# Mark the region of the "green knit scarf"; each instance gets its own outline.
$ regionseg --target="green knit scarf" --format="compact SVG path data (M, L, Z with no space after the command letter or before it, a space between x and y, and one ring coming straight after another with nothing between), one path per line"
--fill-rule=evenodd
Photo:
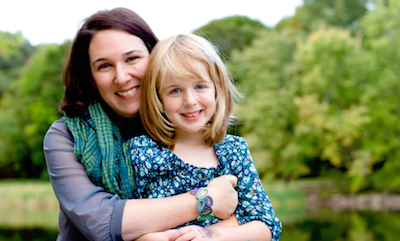
M64 119L67 126L74 138L74 153L77 158L84 166L89 177L94 184L104 187L107 192L114 194L118 194L120 198L132 198L134 183L133 167L130 161L128 150L129 141L123 141L119 129L109 118L102 108L100 103L96 102L88 106L89 111L88 115L71 118L65 116Z

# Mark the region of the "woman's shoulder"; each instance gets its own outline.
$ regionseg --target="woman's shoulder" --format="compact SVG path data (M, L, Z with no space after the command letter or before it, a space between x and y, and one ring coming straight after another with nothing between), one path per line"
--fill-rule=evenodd
M45 139L48 138L56 137L61 135L62 136L68 137L72 138L71 134L70 134L68 129L64 121L64 119L63 117L59 119L54 121L47 131L45 135Z
M43 144L43 148L47 150L48 149L56 149L65 145L73 145L74 140L72 136L64 122L64 118L60 118L52 123L52 124L47 131L44 137Z
M49 129L50 130L55 130L55 129L57 130L66 131L68 130L66 125L65 124L64 117L62 117L58 119L53 122Z

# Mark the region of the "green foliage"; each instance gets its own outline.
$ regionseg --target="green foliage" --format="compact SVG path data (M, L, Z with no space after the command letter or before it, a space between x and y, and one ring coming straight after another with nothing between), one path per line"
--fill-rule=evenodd
M19 69L24 65L29 57L32 53L34 49L27 40L23 37L21 33L13 34L5 32L0 31L0 96L7 91L11 82L16 78L17 78Z
M24 67L19 78L11 86L9 91L1 98L0 105L0 135L5 138L0 139L0 164L4 176L9 176L20 175L24 177L39 177L46 174L42 145L43 138L45 133L53 121L59 117L57 110L57 106L62 94L62 83L61 72L66 49L67 45L45 45L39 47Z
M396 46L400 46L400 22L398 15L400 8L400 2L393 0L384 1L378 0L371 11L363 19L362 24L365 34L365 46L374 56L378 65L377 67L376 82L371 87L366 95L365 100L371 110L370 114L372 121L367 127L363 144L369 147L373 157L379 161L371 175L373 187L381 190L394 192L399 190L400 186L400 167L399 163L400 151L400 141L399 143L400 130L399 121L400 99L398 94L400 90L399 75L400 77L400 50Z
M304 176L340 173L350 180L348 190L354 192L373 187L381 190L392 191L399 188L398 165L395 161L398 156L398 121L399 99L395 94L399 89L397 68L393 68L398 62L384 72L380 72L381 64L375 56L380 52L375 52L371 43L371 50L364 47L365 43L351 35L350 31L331 28L316 30L305 40L286 38L288 32L282 31L278 32L270 31L261 34L251 47L236 55L230 61L232 71L239 80L241 89L246 95L246 100L238 110L238 114L243 125L240 131L247 140L261 175L294 179ZM382 180L386 180L385 175L392 178L390 184ZM383 168L378 167L384 163Z
M228 59L234 50L241 50L250 45L257 35L258 30L267 29L263 24L256 20L251 19L245 16L232 16L217 20L214 20L194 31L197 34L201 35L205 37L220 48L222 55Z
M291 68L290 63L291 63L296 44L296 40L288 37L288 33L284 32L268 31L263 31L260 35L254 42L252 46L241 53L234 54L229 66L234 77L240 80L240 89L245 95L245 101L238 110L239 120L242 125L241 132L248 142L258 169L261 174L267 173L271 176L281 175L281 172L272 172L269 170L276 170L281 167L281 162L286 160L281 159L281 153L291 135L292 128L294 121L295 106L290 101L294 96L293 88L282 88L288 85L286 77ZM301 173L293 175L296 176L307 172L307 167L298 162L289 166L284 175L289 176L288 172Z
M370 0L304 0L303 5L296 9L296 12L294 16L284 19L276 25L278 29L284 29L286 28L295 30L299 32L306 32L308 33L320 28L322 26L334 26L344 28L352 27L367 11L367 4Z
M400 99L397 94L400 90L400 50L392 46L400 46L400 22L397 14L400 10L400 1L376 1L374 6L360 21L360 37L355 37L349 24L359 19L365 13L365 8L360 8L347 16L332 14L343 8L351 11L350 5L365 6L366 1L307 1L299 8L291 21L303 32L312 31L307 35L293 33L293 27L286 21L277 26L278 31L267 31L259 35L252 45L240 53L234 54L230 62L231 71L240 82L240 87L246 96L244 103L238 109L237 113L242 124L240 131L248 141L260 174L270 178L294 179L306 176L339 175L348 180L348 191L356 192L371 188L383 191L396 192L400 189L399 138L400 130L399 121ZM326 25L335 25L348 30L329 27L315 29L323 19ZM312 11L319 12L314 16L306 13ZM305 22L309 27L303 28Z
M364 187L366 183L366 177L371 171L374 160L367 149L360 145L361 135L365 127L372 119L368 116L369 109L367 105L362 102L364 93L374 82L374 73L376 69L372 56L362 50L360 42L352 38L349 32L332 29L327 30L320 30L312 34L304 45L299 46L296 58L298 69L294 77L298 80L299 90L298 95L294 100L298 110L297 114L299 118L294 132L296 140L297 129L301 134L298 142L307 142L301 137L310 135L316 137L310 145L315 144L314 149L317 155L310 157L328 161L337 168L348 169L348 174L354 178L351 189L355 191ZM368 170L359 169L360 165Z

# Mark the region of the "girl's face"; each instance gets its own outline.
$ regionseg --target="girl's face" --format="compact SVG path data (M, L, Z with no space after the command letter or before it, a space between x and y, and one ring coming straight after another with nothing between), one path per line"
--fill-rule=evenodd
M168 118L175 126L176 138L182 137L184 135L185 137L194 135L198 137L203 133L205 125L209 122L214 115L216 111L215 86L210 77L207 68L203 63L197 61L193 63L194 67L198 68L200 76L186 77L179 77L169 80L165 87L161 92L161 97L165 113Z
M90 66L95 85L104 101L110 106L115 113L122 117L133 117L138 114L140 105L139 101L140 97L139 83L144 76L146 71L149 59L149 53L143 41L138 37L127 32L119 30L114 30L110 29L101 31L95 34L90 43L88 53L89 51Z

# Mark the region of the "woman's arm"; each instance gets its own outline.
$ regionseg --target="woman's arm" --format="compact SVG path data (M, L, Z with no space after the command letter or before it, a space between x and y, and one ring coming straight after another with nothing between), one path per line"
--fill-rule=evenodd
M162 199L122 200L116 195L109 194L91 182L86 173L83 166L75 157L73 153L73 140L62 120L54 123L46 134L44 141L44 150L50 179L61 209L79 231L91 240L118 240L122 238L127 240L134 239L145 233L161 231L177 226L194 219L198 216L195 206L196 199L193 195L183 194L168 198ZM216 215L221 218L227 218L235 210L237 203L237 194L233 187L236 181L234 177L229 176L217 179L208 186L210 193L216 201Z
M242 225L234 227L219 227L215 226L205 227L195 226L195 225L184 227L171 234L169 239L165 240L174 241L204 240L213 241L222 241L226 240L245 241L267 241L271 240L271 233L266 225L259 221L252 221Z
M126 200L122 200L117 196L106 192L100 187L93 184L88 177L82 164L77 161L73 153L73 139L62 120L55 121L49 129L45 136L43 145L49 177L55 194L60 204L60 211L66 220L60 220L59 225L59 231L62 236L70 237L69 232L73 232L71 227L66 226L71 221L73 226L89 240L121 240L121 228L122 216Z
M173 228L182 224L193 220L197 218L199 214L195 206L197 201L196 196L186 193L165 198L157 199L137 199L127 201L125 207L130 212L124 212L122 227L122 236L127 240L135 239L144 234L162 231ZM233 213L236 208L237 202L237 194L233 187L236 186L236 178L232 176L228 175L219 177L211 181L208 186L209 195L213 197L214 203L214 213L217 217L226 219L230 217L230 213ZM148 211L143 212L144 209Z

